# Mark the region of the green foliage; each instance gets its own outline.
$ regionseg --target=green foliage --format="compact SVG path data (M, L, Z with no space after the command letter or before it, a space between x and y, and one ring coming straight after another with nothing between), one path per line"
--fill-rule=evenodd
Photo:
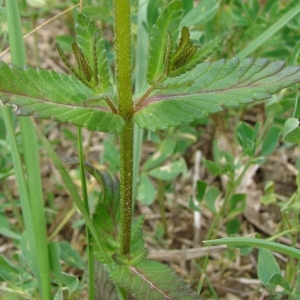
M159 90L153 91L150 96L137 102L137 112L134 118L137 124L141 127L151 130L164 129L173 126L194 121L207 116L211 114L222 110L222 107L231 107L251 102L268 98L271 94L275 93L284 88L300 81L300 71L299 67L284 67L284 62L269 62L265 59L260 59L256 61L252 59L245 59L241 61L235 58L228 61L224 60L220 60L214 63L204 63L200 64L192 70L175 78L169 78L164 81L169 84L177 84L182 81L193 80L191 85L169 90L163 92Z
M174 69L169 75L170 77L174 77L182 74L186 72L191 70L199 64L201 63L212 54L219 48L226 37L228 33L223 33L207 43L202 46L198 47L199 48L195 50L192 55L187 61L184 65ZM187 27L182 27L185 28Z
M118 115L110 111L104 107L88 107L84 106L84 101L93 96L93 92L75 78L54 72L41 69L36 70L30 67L20 68L16 66L9 66L0 61L0 94L2 103L9 103L18 107L16 111L16 115L32 115L37 118L50 119L61 122L67 122L74 125L87 128L91 130L100 130L108 132L115 132L120 131L124 123L123 119Z
M104 42L104 40L99 36L101 35L99 29L95 25L93 20L89 19L82 14L79 14L77 18L77 22L75 26L76 34L76 40L81 50L87 59L92 73L94 78L94 83L97 88L101 93L105 93L110 86L109 76L108 69L108 64Z
M271 294L274 294L276 299L281 299L282 295L291 294L292 291L288 283L285 278L281 275L281 271L279 266L270 250L261 248L259 251L257 270L258 277L263 284L270 290ZM279 286L283 288L283 292L279 292L275 291L275 287Z
M52 119L59 122L66 122L92 130L123 134L123 129L132 125L127 122L132 119L141 127L153 131L199 120L223 109L265 99L275 93L300 81L300 67L285 67L283 61L269 62L265 59L238 59L220 60L212 63L204 61L221 46L228 34L216 30L232 30L230 20L235 19L240 27L259 30L268 24L263 16L265 11L274 18L279 8L269 0L261 10L258 0L247 2L233 1L229 9L222 2L203 0L192 10L193 1L172 1L150 0L147 11L147 27L150 37L149 65L145 90L136 91L134 106L128 109L129 115L123 118L119 114L120 103L115 103L120 94L114 95L108 70L108 63L104 40L94 22L84 15L78 14L75 30L77 38L71 42L77 65L73 67L59 46L58 51L66 65L76 78L29 67L21 68L0 63L0 101L16 106L17 115L32 115L37 118ZM84 168L96 178L102 189L93 218L93 225L97 232L91 240L94 258L106 265L100 268L99 281L110 288L102 288L100 299L114 299L118 297L111 279L120 287L119 296L127 291L139 299L198 299L194 292L186 288L186 284L168 267L146 259L142 229L144 217L140 216L132 221L131 211L125 211L125 220L130 220L129 251L123 255L121 230L125 221L120 216L120 207L124 209L124 202L120 205L124 192L132 199L130 181L123 180L120 193L119 182L106 172L101 172L86 162ZM236 192L249 165L262 163L267 155L273 152L278 142L281 129L277 118L271 126L272 116L268 116L267 125L259 124L253 127L241 121L235 131L235 137L243 151L237 160L233 153L221 150L215 142L212 160L202 158L203 165L215 176L225 176L228 180L223 192L220 187L209 186L203 181L197 181L197 201L190 201L190 207L196 211L201 211L205 205L213 215L213 221L206 236L211 239L225 223L227 235L238 234L241 227L239 216L246 209L246 195ZM185 150L199 135L183 126L167 133L165 140L154 132L158 145L155 153L144 163L139 182L137 198L144 204L152 204L157 192L152 181L157 179L163 195L165 182L174 180L178 175L187 173L187 167L182 155ZM205 241L209 244L225 243L240 247L245 253L250 250L246 246L261 247L258 264L258 275L263 284L272 291L277 284L285 289L284 293L292 295L290 282L281 276L281 271L271 253L263 248L278 251L298 259L300 255L298 249L262 240L238 238L232 239ZM82 268L83 264L81 259L68 243L50 243L51 270L55 276L55 283L59 286L54 299L62 299L66 296L64 290L68 289L68 298L75 297L82 287L75 276L64 274L59 263L60 258L71 267ZM31 296L37 284L27 269L34 269L34 263L23 239L22 245L27 261L21 257L26 263L19 268L0 257L0 279L7 281L29 282ZM103 157L114 174L128 163L118 159L114 140L110 139L104 142L105 153ZM284 127L284 137L290 142L299 143L297 108L295 115ZM84 9L89 15L101 14L100 18L111 24L112 2L104 0L104 9L87 5ZM296 193L287 203L281 205L283 215L288 220L288 213L296 213L299 206ZM271 182L266 187L266 197L262 199L264 204L277 203L274 186ZM275 102L278 115L291 109L291 104ZM120 148L122 156L130 159L123 146L133 139L131 131ZM214 20L221 20L224 13L232 18L224 18L226 27ZM293 52L293 62L297 61L299 44ZM5 234L15 239L20 238L6 229ZM298 23L295 19L289 26L297 28ZM267 269L263 269L266 261L272 266ZM293 233L298 228L291 226L289 233ZM234 49L229 40L225 47ZM0 140L5 134L1 129L0 118ZM161 4L166 2L167 6L160 11ZM212 39L208 43L201 45L205 39ZM78 164L77 159L66 162ZM8 173L2 172L0 176L7 177ZM247 10L247 19L241 14ZM131 1L131 5L135 8L136 1ZM159 234L167 233L165 227ZM292 43L284 51L290 51ZM102 247L96 242L98 236ZM72 136L65 130L65 135ZM16 278L21 271L21 278ZM194 32L188 29L193 26ZM124 174L129 177L130 171ZM133 14L132 21L137 17Z
M285 140L286 141L290 143L299 143L300 131L299 124L299 120L295 118L290 118L286 120L286 121L283 128L283 136Z
M178 0L172 0L166 8L164 8L158 18L156 23L151 30L150 47L149 53L148 72L147 79L150 84L160 78L159 77L163 75L165 67L165 53L167 45L168 37L170 33L172 42L171 49L175 49L175 42L177 38L178 33L178 29L182 12L182 2Z
M203 24L207 22L213 18L216 14L218 10L219 6L218 2L215 0L202 0L191 10L182 18L180 25L189 27L190 26L198 26Z
M294 258L300 259L300 250L295 248L278 243L266 240L255 238L233 237L229 237L231 238L225 238L206 241L202 241L207 245L211 245L216 244L214 245L226 244L232 246L239 246L237 247L246 246L257 247L267 249L278 252L286 254Z
M157 262L148 260L143 260L135 265L127 265L119 266L112 271L110 275L111 279L117 284L121 286L131 293L135 298L143 300L158 299L186 300L191 299L197 299L197 298L194 292L187 288L187 284L167 266Z
M109 273L107 269L106 269L104 265L97 263L95 263L95 278L97 282L102 284L96 284L95 289L96 289L95 294L97 295L97 299L100 300L104 300L108 299L113 300L118 300L119 298L114 284L109 278Z

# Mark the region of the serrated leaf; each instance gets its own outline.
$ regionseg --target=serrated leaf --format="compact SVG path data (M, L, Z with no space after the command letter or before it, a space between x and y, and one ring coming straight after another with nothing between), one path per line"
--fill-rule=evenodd
M105 44L100 32L96 27L94 21L82 14L78 14L77 21L75 26L76 34L76 40L79 46L83 53L86 57L93 72L94 80L92 83L92 86L96 85L103 93L107 91L110 87L110 81L108 69L108 60L107 60Z
M300 68L296 66L285 67L284 61L270 62L266 59L261 59L255 60L250 58L241 60L234 58L228 61L224 60L220 60L214 63L204 63L200 64L190 71L175 78L167 78L164 83L171 84L177 84L185 80L193 79L195 82L187 87L182 86L178 88L164 91L159 90L155 90L145 99L141 100L137 100L135 108L136 112L134 119L137 124L141 127L151 130L163 129L184 123L189 123L207 116L213 113L221 111L223 107L232 107L258 100L262 100L284 88L292 85L300 81Z
M96 29L96 27L94 21L88 18L84 15L82 14L78 14L76 21L75 27L76 35L76 40L79 46L89 61L91 64L93 60L93 39Z
M162 0L149 0L147 7L147 24L148 29L151 29L152 27L156 22L159 16L159 12L161 5Z
M60 122L66 122L80 127L84 127L90 130L109 132L114 133L120 131L124 125L124 119L107 108L99 106L94 106L85 107L84 103L86 99L95 95L91 90L82 83L73 77L51 71L47 71L42 69L34 69L30 67L20 68L16 66L10 66L0 61L0 98L3 103L9 103L17 107L16 112L17 115L32 115L36 118L49 119Z
M98 69L98 80L103 92L107 91L111 87L110 82L110 78L108 68L108 62L106 52L105 43L103 38L100 38L97 43L96 50Z
M138 249L143 249L144 247L144 242L142 229L144 222L145 216L143 215L141 215L133 221L132 225L131 240L131 251L134 251Z
M167 266L157 262L148 260L143 260L133 266L119 266L111 272L110 277L115 283L125 289L137 299L146 300L158 299L181 300L190 300L199 299L194 291L188 288L186 283L171 269Z
M178 29L182 12L182 1L174 0L169 3L167 7L163 9L156 23L153 27L151 31L149 56L148 69L147 80L151 83L157 79L163 74L165 67L165 52L168 40L168 36L170 33L172 40L172 49L176 48L175 47L175 42L177 38L178 34Z
M108 299L113 300L117 300L119 299L115 286L111 280L109 278L109 274L107 270L105 269L104 265L99 263L95 260L95 300L106 300Z
M120 190L119 181L115 178L111 176L108 172L99 170L87 161L84 161L84 167L86 171L87 171L94 177L101 187L103 196L101 200L102 203L107 206L110 206L110 211L117 215L118 210L120 195ZM66 157L62 159L64 163L72 165L79 165L79 159L75 158Z
M196 51L196 46L194 46L192 41L190 39L190 33L187 27L183 27L181 31L181 35L179 43L174 54L173 53L172 59L171 70L176 70L181 67L185 66L192 57Z

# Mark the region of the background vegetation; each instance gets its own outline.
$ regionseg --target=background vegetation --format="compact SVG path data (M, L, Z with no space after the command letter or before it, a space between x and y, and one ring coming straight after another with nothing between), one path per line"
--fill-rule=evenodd
M297 191L298 161L299 153L298 142L287 143L282 137L283 125L288 117L300 117L296 105L297 87L282 92L263 103L257 103L236 109L230 109L189 125L179 126L163 131L139 133L142 141L140 176L136 183L136 215L145 214L145 239L150 258L167 262L196 289L201 290L203 299L281 299L297 292L300 285L296 260L277 253L276 258L269 252L245 247L239 250L233 247L213 246L208 250L201 241L220 237L261 235L261 237L299 248L298 231L299 201ZM192 29L191 37L201 45L226 31L230 34L221 47L209 60L215 61L221 58L241 57L266 57L272 60L285 60L288 65L300 64L300 18L298 1L237 1L203 1L184 1L185 9L195 14L186 17L185 24ZM56 253L62 263L60 267L64 275L51 287L56 299L85 299L87 291L86 265L87 257L84 224L62 182L59 173L50 162L44 149L38 143L45 205L48 241L55 241ZM31 271L32 263L28 259L26 240L23 235L25 219L16 185L16 175L12 165L12 149L0 109L0 237L1 289L0 294L3 299L38 299L37 292L38 284ZM77 9L70 9L77 1L19 1L23 36L65 10L69 10L25 38L27 64L67 73L54 46L57 42L65 52L71 52L70 43L74 38L74 21ZM136 89L143 84L140 73L145 67L148 39L147 33L159 15L159 8L168 3L164 0L136 1L131 2L132 20L133 70ZM113 135L83 130L84 153L93 166L118 176L119 164L117 138ZM38 124L61 158L78 157L76 130L73 126L38 120ZM113 64L113 24L112 1L84 1L83 12L96 20L105 36L109 62ZM8 48L7 13L4 1L0 1L0 52ZM96 180L91 176L87 182L89 205L92 213L102 192ZM81 186L80 173L69 159L69 171L74 183ZM15 117L16 145L21 149L21 128ZM105 273L100 267L95 283L105 280ZM12 61L7 51L0 58L6 62ZM273 267L266 273L266 265Z

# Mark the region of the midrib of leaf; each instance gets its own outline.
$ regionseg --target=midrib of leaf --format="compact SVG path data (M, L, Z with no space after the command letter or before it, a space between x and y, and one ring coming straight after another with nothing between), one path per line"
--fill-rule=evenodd
M282 61L273 62L269 63L267 59L245 59L240 62L237 57L228 61L224 60L220 60L214 63L204 63L200 64L192 70L177 77L172 78L168 78L163 82L166 86L177 87L163 90L153 90L153 85L149 90L148 94L144 94L141 98L136 100L135 109L135 120L140 127L152 130L163 129L202 118L216 112L221 111L223 107L237 106L244 103L265 99L282 89L290 86L300 81L300 67L296 66L285 67ZM181 82L186 84L179 85Z
M52 103L67 104L82 104L84 100L95 94L79 81L73 77L62 74L58 74L52 71L48 71L40 69L34 69L29 67L25 69L18 68L14 66L11 68L7 65L1 62L0 63L0 86L1 94L5 93L11 96L21 96L37 100L41 100L48 101ZM17 84L13 83L17 81Z
M151 288L152 289L156 290L159 293L165 297L165 299L169 299L172 300L169 296L156 285L155 282L153 282L147 279L138 269L133 266L130 266L129 269L130 269L132 273L134 273L140 277L143 281L148 283Z
M189 73L180 77L177 81L180 82L192 77L194 81L196 91L193 91L193 87L186 87L180 88L171 93L173 91L167 90L163 92L155 94L155 90L153 96L150 96L144 100L142 107L145 107L154 102L168 100L176 98L177 99L189 97L195 95L214 93L224 93L233 91L237 91L237 96L239 90L243 92L242 89L253 88L257 88L257 93L261 90L265 90L265 86L271 88L270 84L275 85L276 83L284 85L282 81L284 79L286 83L285 85L293 84L295 80L295 76L299 77L299 72L300 68L296 66L294 67L288 67L284 70L284 62L278 62L274 63L270 63L273 65L278 64L276 71L272 70L268 71L264 74L263 70L255 77L255 70L246 73L248 69L242 70L237 74L233 73L241 65L236 64L235 68L231 70L231 74L227 72L230 70L219 70L214 78L209 78L210 82L206 85L207 81L201 83L205 86L199 86L197 79L198 80L212 69L209 67L205 69L210 63L206 63L202 64L195 69L192 74ZM208 101L201 99L201 101L210 103L211 100ZM265 97L266 98L271 94L267 93ZM229 82L232 86L226 86ZM289 76L291 82L288 83ZM235 81L234 85L231 81ZM265 80L265 83L260 81Z
M188 288L187 284L171 269L169 267L158 262L144 259L133 265L129 265L117 266L110 274L112 280L118 285L126 289L137 299L145 300L160 299L185 300L194 300L198 298L195 292Z
M85 127L91 130L99 130L109 132L119 132L122 128L124 121L116 112L111 110L110 107L106 107L99 105L93 106L91 105L87 106L88 100L94 97L103 98L107 97L107 94L96 94L86 86L75 78L70 76L40 69L35 69L28 67L21 68L14 66L9 66L0 61L0 94L3 103L7 103L17 106L17 115L32 115L37 118L51 119L61 122L68 122L80 127Z

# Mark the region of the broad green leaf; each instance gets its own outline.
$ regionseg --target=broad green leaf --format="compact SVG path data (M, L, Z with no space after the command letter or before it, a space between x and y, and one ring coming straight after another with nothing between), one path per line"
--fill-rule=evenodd
M238 218L233 218L235 219L232 219L225 224L226 228L226 231L228 235L233 235L238 233L240 229L241 224Z
M106 299L113 300L119 300L119 299L115 286L111 280L109 278L109 273L103 264L101 264L96 261L95 262L95 280L98 284L95 284L95 291L98 300L108 300Z
M6 282L13 281L17 279L19 274L19 270L14 266L2 255L0 257L0 282Z
M65 262L69 265L74 267L78 269L84 269L85 265L85 264L82 258L78 252L73 248L72 247L70 243L65 241L63 241L59 243L60 249L60 259Z
M93 56L94 49L93 51L94 45L94 36L96 29L96 28L95 24L93 20L89 19L84 15L82 14L78 14L76 21L75 27L76 35L76 40L79 46L91 64L93 63L93 59L94 55Z
M7 237L11 239L19 240L21 239L21 235L15 230L12 230L6 216L5 217L5 213L0 213L0 235L4 237ZM6 172L5 171L3 167L1 159L0 160L0 167L1 173L2 173ZM5 173L5 177L1 174L0 175L0 179L3 178L8 177L6 176L10 175ZM2 150L3 152L3 148L1 147L0 147L0 151ZM8 152L8 148L7 150L4 152ZM5 211L5 208L2 209ZM0 125L1 127L1 123L0 121ZM1 195L0 197L2 198Z
M78 14L77 21L75 26L76 34L76 41L78 45L87 59L92 72L94 79L94 83L93 80L91 86L96 86L100 91L104 93L110 88L110 84L108 68L108 64L105 45L103 38L101 36L100 31L96 27L93 20L89 19L84 14Z
M149 175L155 178L162 180L169 181L174 179L180 174L186 174L187 170L186 164L184 160L181 158L180 159L176 161L166 165L152 169L149 173Z
M246 207L246 195L244 194L235 194L230 198L228 207L229 209L227 217L230 218L231 218L245 211Z
M144 205L148 205L152 204L155 198L156 192L156 191L151 181L147 175L143 174L141 174L137 189L137 199L143 203Z
M262 248L260 249L259 249L257 270L258 276L258 277L263 284L267 287L271 286L270 285L269 282L272 277L276 274L281 274L281 271L276 260L275 259L271 251L267 249Z
M189 12L189 11L193 9L193 6L194 0L186 0L184 1L183 2L183 9L185 14Z
M159 148L152 156L147 159L143 165L143 170L146 171L150 169L159 165L170 156L173 154L176 145L176 141L175 143L174 139L166 138L160 143Z
M163 74L165 67L165 52L167 45L169 34L170 34L172 38L172 42L171 49L174 49L176 41L178 34L178 29L182 12L182 1L174 0L169 3L167 7L163 9L161 13L151 31L149 56L148 69L147 80L151 83L157 79Z
M49 260L50 270L54 275L56 282L58 285L62 285L62 267L60 263L60 247L59 243L55 241L56 242L53 242L49 243L48 247L49 255Z
M149 2L147 6L147 21L148 29L151 29L152 27L156 22L159 16L159 10L161 6L161 0L149 0Z
M206 188L207 187L207 183L204 181L198 180L197 183L197 192L196 197L197 201L201 202L202 201L205 194Z
M99 38L97 44L96 52L97 58L98 78L99 84L101 87L102 92L105 92L110 89L111 85L110 84L110 78L108 68L108 63L105 45L104 39L103 38Z
M275 190L275 186L273 181L267 181L267 182L264 187L264 194L261 198L261 202L265 205L268 205L272 203L276 203L276 196L274 192ZM282 208L283 210L283 207Z
M131 244L130 251L132 252L140 250L144 248L144 243L142 227L143 227L145 216L143 215L141 215L133 221L132 225L131 240Z
M181 300L192 300L199 299L194 291L188 288L186 283L171 269L167 266L157 262L149 260L143 260L134 265L117 266L110 274L111 279L118 285L126 290L137 299L144 300L164 299Z
M291 286L290 288L289 284L285 278L280 274L275 274L270 278L269 283L271 287L274 286L274 287L279 286L283 287L286 293L290 294L292 291Z
M215 187L211 187L211 188L207 190L205 194L205 198L206 204L210 211L214 214L218 213L217 212L216 205L215 206L216 201L218 198L220 194L220 193L219 189Z
M263 140L261 153L259 154L262 156L266 156L272 154L275 149L277 145L279 137L281 130L281 128L274 126L273 126L268 132L264 140Z
M262 100L284 88L292 85L300 81L300 68L296 66L284 67L284 61L270 62L266 59L261 59L255 60L250 58L240 61L237 57L228 61L222 60L212 63L207 62L200 64L190 71L184 74L174 78L168 78L163 82L171 85L178 84L183 81L193 80L193 84L163 91L159 90L154 90L146 99L142 98L136 101L135 109L136 113L134 118L136 123L141 127L151 130L163 129L184 123L188 123L205 117L213 113L221 111L223 107L232 107L258 100Z
M282 131L283 133L283 137L286 142L292 143L299 144L300 140L300 135L299 120L295 118L288 118L284 124Z
M66 288L68 289L69 293L72 293L78 289L80 289L80 283L78 277L74 275L70 274L69 274L62 272L63 283Z
M200 212L201 211L198 205L197 206L192 197L189 198L189 199L188 206L190 209L196 212Z
M103 163L104 163L108 165L108 166L107 170L111 173L113 174L117 173L120 167L120 161L118 149L116 147L116 142L114 137L109 137L104 140L103 145L104 150L103 153L103 159L102 157Z
M72 52L72 48L71 45L75 40L74 36L68 35L60 35L55 37L55 41L58 43L62 50L70 52Z
M183 17L181 21L180 26L187 26L185 27L193 26L197 26L202 25L206 23L210 20L216 15L219 5L217 1L215 0L203 0L199 2L199 3L195 8L191 10Z
M32 115L36 118L49 119L60 122L67 122L71 124L91 130L109 132L113 133L121 130L124 124L123 118L109 110L106 106L83 106L86 99L95 95L89 88L75 78L54 72L41 69L35 69L28 67L20 68L16 66L10 66L0 61L0 98L3 103L9 103L17 107L16 112L17 115Z
M243 149L249 147L252 142L256 140L255 132L253 128L248 124L244 122L240 122L237 127L236 130L236 138L239 143L243 148Z
M217 163L213 161L205 159L206 158L202 158L202 161L204 165L209 171L212 175L216 176L220 174L221 172L221 168L220 164Z

